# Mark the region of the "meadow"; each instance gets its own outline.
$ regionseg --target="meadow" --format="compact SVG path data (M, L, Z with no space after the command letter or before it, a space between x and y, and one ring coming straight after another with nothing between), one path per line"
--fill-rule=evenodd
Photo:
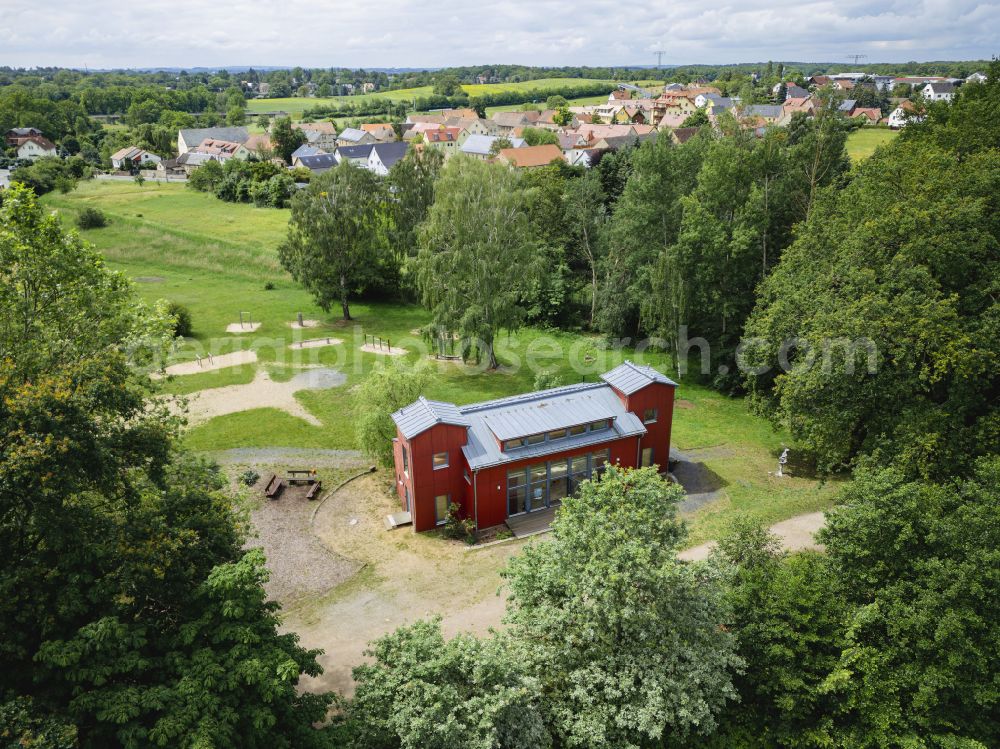
M898 135L898 131L880 127L864 127L853 131L849 134L846 145L848 155L852 161L856 163L871 156L878 146L885 144L891 141Z
M431 95L434 89L430 86L419 87L337 97L313 98L292 97L265 99L252 99L247 102L247 111L250 116L266 112L284 111L294 119L301 119L304 110L318 106L338 106L365 101L383 99L406 102ZM463 90L471 96L508 91L553 90L568 87L578 88L595 83L611 83L598 79L560 78L548 78L522 82L462 85ZM573 99L572 104L599 103L607 98L602 96ZM521 105L513 104L487 108L487 117L496 111L511 111ZM648 80L635 83L641 86L662 85L662 81Z
M227 203L177 184L88 181L69 194L50 194L43 200L70 224L82 207L98 206L111 218L110 226L82 233L105 255L110 266L132 277L144 301L168 300L185 304L193 315L193 336L178 346L173 361L253 349L259 363L170 378L163 385L166 393L189 394L212 388L250 383L262 367L278 382L312 366L333 367L347 376L343 387L295 392L295 399L321 423L317 426L281 410L254 408L213 418L188 430L186 444L207 454L234 448L355 448L352 389L384 358L360 350L366 335L376 335L408 350L407 361L425 360L434 370L427 396L463 404L532 390L537 371L555 372L564 382L591 381L626 358L653 365L673 376L671 363L663 352L610 347L597 335L526 328L497 339L501 371L431 358L416 329L430 321L429 312L415 305L367 300L352 305L353 321L342 322L336 310L326 313L280 267L275 250L284 235L288 211ZM771 475L781 449L790 443L788 435L748 412L744 400L729 398L697 383L681 380L673 443L680 450L693 451L721 486L720 498L693 518L692 543L714 537L735 513L751 510L769 522L827 507L833 502L839 481L822 482L806 475L779 480ZM250 312L262 326L252 335L226 334L226 326L237 321L241 312ZM328 335L344 341L336 346L290 350L293 341ZM320 327L303 331L290 327L298 314L320 321Z

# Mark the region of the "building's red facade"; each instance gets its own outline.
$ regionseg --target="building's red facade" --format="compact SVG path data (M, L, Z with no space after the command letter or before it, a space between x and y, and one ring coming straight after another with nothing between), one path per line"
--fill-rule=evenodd
M504 450L501 442L494 437L491 450L503 456L492 464L470 463L463 450L470 440L470 427L457 422L475 418L480 406L459 407L420 400L430 408L441 406L451 409L443 418L432 418L414 427L407 425L407 437L397 418L397 436L394 443L396 489L403 509L410 513L414 531L431 530L441 523L441 497L461 506L463 516L473 518L479 530L503 524L509 516L508 476L522 469L549 464L561 465L564 460L590 455L589 465L595 465L595 454L603 464L605 450L611 464L629 467L655 464L666 468L669 455L675 384L650 368L627 363L604 376L607 384L587 386L592 388L608 388L617 396L622 412L619 420L631 424L632 433L616 434L615 429L596 430L589 444L566 444L563 450L555 442L547 452L518 457L516 450ZM546 393L564 394L568 389L539 392L536 404L544 403ZM488 403L490 409L503 410L506 400ZM569 409L563 416L567 425L573 423L573 413ZM547 506L553 484L545 481ZM627 366L633 369L624 372L626 379L614 375ZM531 398L531 394L507 400ZM555 476L554 467L547 476Z

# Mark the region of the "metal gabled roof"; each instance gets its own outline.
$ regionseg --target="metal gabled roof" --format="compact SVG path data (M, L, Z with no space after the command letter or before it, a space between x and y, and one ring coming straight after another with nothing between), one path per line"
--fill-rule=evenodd
M392 414L392 418L402 434L406 439L410 439L438 424L444 423L468 427L469 422L454 404L429 400L421 396L415 402Z
M676 386L674 382L658 371L647 365L638 365L626 360L623 364L602 375L601 379L625 395L630 395L652 383L657 383Z
M554 389L558 391L572 391L550 399L550 406L563 409L562 420L571 425L583 423L577 416L576 409L580 407L579 397L585 397L590 403L586 408L604 414L592 420L607 418L612 420L611 428L597 432L590 432L503 451L490 423L490 415L508 410L500 401L484 409L485 404L479 404L470 412L463 409L470 422L466 445L461 448L471 470L532 458L559 453L582 447L602 444L627 437L644 435L647 431L638 417L626 410L617 394L605 383L593 383L587 385ZM513 410L523 408L525 399L522 397L514 397ZM540 433L537 425L519 436ZM546 396L554 391L543 391L530 396Z

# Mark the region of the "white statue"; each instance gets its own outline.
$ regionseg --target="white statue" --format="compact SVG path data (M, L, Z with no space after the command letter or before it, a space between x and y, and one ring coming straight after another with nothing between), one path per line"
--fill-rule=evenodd
M783 450L778 460L778 468L776 476L780 477L784 476L783 472L783 468L787 463L789 450L786 446Z

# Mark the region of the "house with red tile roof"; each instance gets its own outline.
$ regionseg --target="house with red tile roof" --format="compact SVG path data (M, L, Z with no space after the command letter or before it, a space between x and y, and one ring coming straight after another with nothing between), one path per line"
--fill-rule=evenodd
M518 148L501 149L497 156L497 161L519 169L537 168L549 165L554 161L564 161L563 153L559 146L553 144L537 145Z

